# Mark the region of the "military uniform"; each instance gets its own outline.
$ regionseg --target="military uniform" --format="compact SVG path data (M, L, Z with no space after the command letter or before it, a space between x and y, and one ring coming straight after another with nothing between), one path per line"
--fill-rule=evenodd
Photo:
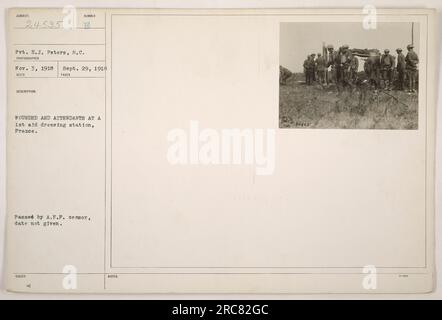
M341 81L343 85L347 85L351 84L352 80L351 81L352 75L351 64L353 59L353 55L349 49L348 45L345 45L342 47L340 61L341 59Z
M405 58L405 57L402 53L402 49L399 48L396 50L398 54L397 57L397 63L396 70L398 79L397 80L397 86L398 90L404 90L406 65Z
M343 67L342 69L343 63L342 65L343 56L342 47L340 47L336 54L334 64L336 71L336 84L338 85L342 84L343 74Z
M341 65L341 52L339 51L334 51L333 49L329 51L329 61L327 67L331 65L331 70L333 82L337 85L341 82L342 74L341 75L342 70Z
M366 59L364 66L364 69L371 85L375 87L377 89L379 86L380 63L380 58L377 54L373 53Z
M335 83L337 82L337 77L336 66L335 62L337 59L337 53L334 49L332 45L330 45L327 47L328 51L328 62L327 60L326 68L331 67L330 73L330 77L329 81Z
M382 80L383 80L385 88L390 89L390 85L392 84L393 76L393 72L395 63L395 59L391 54L390 56L389 51L387 48L381 58L381 60Z
M311 54L311 68L312 76L311 74L312 80L312 81L316 81L317 66L316 65L315 54Z
M318 81L322 84L325 82L325 78L326 64L325 58L318 54L318 58L316 60L316 65L318 77Z
M415 92L415 86L417 78L417 65L419 62L418 56L413 50L413 45L409 45L407 46L408 52L406 58L405 56L406 69L408 80L409 86L408 88L410 92Z
M359 62L358 58L354 55L350 63L351 75L351 80L354 84L356 82L357 78L358 70L359 66Z
M309 64L309 56L305 61L304 59L303 68L304 68L305 82L307 84L309 84L309 76L308 72Z
M306 84L309 85L311 85L314 79L315 62L311 56L309 56L304 62L304 68L306 80Z

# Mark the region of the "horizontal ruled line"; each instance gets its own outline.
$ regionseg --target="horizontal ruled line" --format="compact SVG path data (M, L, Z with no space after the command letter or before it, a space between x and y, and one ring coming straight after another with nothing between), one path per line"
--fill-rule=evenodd
M12 45L18 46L35 45L40 45L44 46L49 45L78 45L82 46L87 45L100 45L104 46L106 44L100 43L20 43L18 44L14 44Z

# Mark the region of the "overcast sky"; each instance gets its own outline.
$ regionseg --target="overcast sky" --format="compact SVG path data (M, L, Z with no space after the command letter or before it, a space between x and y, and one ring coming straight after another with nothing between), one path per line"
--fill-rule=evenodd
M390 49L390 53L396 55L396 48L402 48L405 55L407 51L406 46L411 43L411 32L412 26L411 22L395 22L377 23L377 29L366 30L362 28L362 23L354 22L356 23L314 23L300 23L293 22L289 23L281 23L280 28L280 64L285 67L294 72L303 72L302 65L308 54L313 53L322 53L322 43L334 45L335 49L344 44L348 44L352 48L375 48L382 51L387 48ZM417 45L419 42L419 23L414 23L414 42L415 46L414 50L419 54L419 49ZM360 71L363 67L363 62L360 58Z

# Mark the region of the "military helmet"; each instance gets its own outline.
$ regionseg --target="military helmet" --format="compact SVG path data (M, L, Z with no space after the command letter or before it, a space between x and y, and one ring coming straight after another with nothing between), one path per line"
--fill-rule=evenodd
M334 46L330 44L328 46L327 44L327 49L334 49Z
M396 51L398 52L402 52L402 49L401 48L397 48Z
M415 48L414 47L414 45L413 44L409 44L408 46L407 44L407 49Z
M349 49L349 45L346 44L341 47L344 49Z
M390 52L389 49L385 49L384 52L385 53L389 53Z

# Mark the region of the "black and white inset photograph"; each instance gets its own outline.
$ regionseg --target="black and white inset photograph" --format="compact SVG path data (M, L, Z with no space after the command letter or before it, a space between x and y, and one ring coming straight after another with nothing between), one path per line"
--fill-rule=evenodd
M322 23L312 22L285 22L280 24L279 110L279 128L359 129L391 129L408 130L418 129L418 98L419 76L419 60L419 23L407 22L378 22L375 29L366 29L362 22L326 22Z

